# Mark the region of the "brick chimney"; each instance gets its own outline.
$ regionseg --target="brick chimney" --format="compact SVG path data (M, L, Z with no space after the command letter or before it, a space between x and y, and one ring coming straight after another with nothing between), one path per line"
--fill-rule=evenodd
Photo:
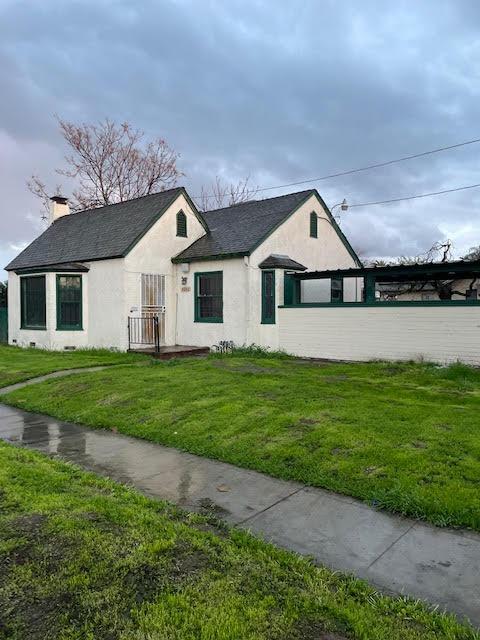
M50 198L50 211L49 222L50 224L54 222L58 219L70 213L70 210L68 202L68 198L60 195L55 195Z

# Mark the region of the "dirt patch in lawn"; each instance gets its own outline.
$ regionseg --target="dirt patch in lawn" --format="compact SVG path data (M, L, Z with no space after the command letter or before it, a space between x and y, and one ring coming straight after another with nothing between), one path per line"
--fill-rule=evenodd
M283 372L278 368L270 367L266 367L253 363L232 364L227 361L220 360L218 361L213 361L214 366L220 368L228 370L232 372L239 373L264 374L271 374L282 375Z
M325 630L325 626L323 623L313 620L303 619L296 624L292 637L291 635L292 640L349 640L349 637L341 633Z

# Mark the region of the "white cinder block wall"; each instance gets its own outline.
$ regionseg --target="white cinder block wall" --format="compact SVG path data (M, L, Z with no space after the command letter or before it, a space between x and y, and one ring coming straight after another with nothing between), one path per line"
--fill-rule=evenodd
M480 366L480 307L441 306L383 307L360 307L352 308L344 307L323 307L285 308L279 310L280 324L280 346L289 353L302 357L362 361L378 359L397 360L423 359L440 363L460 361Z

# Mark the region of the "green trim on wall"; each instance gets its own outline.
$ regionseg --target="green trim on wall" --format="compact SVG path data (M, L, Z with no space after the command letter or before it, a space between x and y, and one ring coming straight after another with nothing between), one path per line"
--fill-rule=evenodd
M83 280L82 276L78 274L65 273L63 274L57 274L56 279L56 311L57 325L56 327L57 331L83 331ZM79 278L80 282L80 298L79 302L80 306L80 323L76 325L70 325L62 324L61 319L61 307L59 303L60 299L60 290L61 292L60 279L63 277Z
M217 271L197 272L194 273L194 322L205 323L223 323L223 271ZM222 294L222 315L217 317L213 317L203 318L200 315L200 299L198 293L199 282L199 278L203 276L213 275L221 274Z
M185 188L181 187L179 192L167 205L163 207L147 227L139 234L119 257L126 257L130 252L163 215L174 203L182 194L185 197L195 215L204 229L208 232L208 228L204 220L201 216L197 208L186 191ZM107 259L106 257L101 259Z
M181 258L175 257L171 258L171 262L175 264L179 263L184 263L199 262L219 260L228 259L232 259L244 257L250 255L249 252L238 252L234 253L218 254L213 255L198 257Z
M251 254L269 237L288 219L302 206L308 201L308 199L314 195L314 190L310 191L306 197L298 204L280 221L273 227L256 243L251 247L248 254Z
M364 267L360 259L341 230L324 201L316 189L312 189L304 199L289 213L276 225L271 229L250 249L249 254L251 254L271 235L302 206L307 202L310 197L315 196L321 205L328 218L328 220L331 224L336 232L340 240L358 267Z
M275 324L276 321L275 316L275 299L276 301L275 289L276 285L275 270L263 270L261 273L261 324ZM273 315L267 317L267 307L266 288L267 280L269 276L273 276L273 298L272 311Z

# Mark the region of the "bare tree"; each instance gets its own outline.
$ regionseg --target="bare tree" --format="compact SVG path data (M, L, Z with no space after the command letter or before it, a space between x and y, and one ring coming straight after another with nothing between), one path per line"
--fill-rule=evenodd
M473 277L466 291L461 291L455 288L458 279L429 279L404 283L404 286L395 291L395 296L417 292L422 292L427 286L431 286L437 293L440 300L450 300L454 294L467 298L477 282L477 278ZM447 239L447 240L435 242L425 253L410 257L408 256L402 256L389 264L394 265L417 265L450 262L452 254L452 241ZM372 264L379 267L388 266L389 263L381 260L377 260ZM473 252L475 248L469 250Z
M74 210L78 210L106 205L161 191L174 185L182 174L177 167L179 155L160 137L148 142L144 141L145 133L133 128L128 122L117 124L108 118L96 124L76 124L58 119L60 131L70 150L69 154L65 157L66 167L57 169L57 174L73 179L79 187L74 190L71 205ZM48 198L45 185L38 176L32 176L27 184L31 192L48 205Z
M230 184L223 182L219 176L216 176L215 180L207 189L202 187L199 199L199 208L203 211L215 209L242 203L253 199L259 190L259 186L250 186L250 175L243 180Z
M469 249L468 253L463 256L462 255L462 260L469 261L475 261L480 260L480 246L474 246Z

